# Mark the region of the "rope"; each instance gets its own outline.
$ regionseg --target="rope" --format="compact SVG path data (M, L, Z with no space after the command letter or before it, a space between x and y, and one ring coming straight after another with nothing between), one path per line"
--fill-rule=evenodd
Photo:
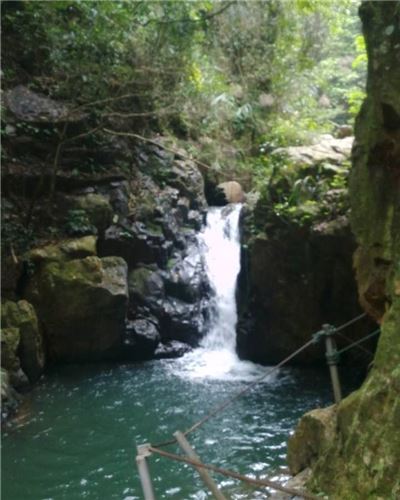
M261 376L233 396L222 403L215 408L204 417L198 421L183 433L185 437L196 430L213 417L224 410L234 402L246 393L250 391L253 387L276 371L312 344L315 342L311 339L298 349L275 366L268 370ZM176 439L173 439L153 445L156 448L164 447L176 443Z
M278 364L268 370L261 376L230 398L215 408L204 417L194 424L183 433L186 436L200 427L210 419L224 410L234 402L249 391L256 385L272 374L299 354L311 345L315 343L315 340L312 335L312 338L302 346L284 359ZM363 313L339 326L334 328L336 333L339 332L347 327L365 317L367 313ZM158 443L152 446L159 448L174 444L176 443L176 439L171 439L166 441ZM321 332L317 332L316 335Z
M319 498L309 493L297 490L283 486L276 482L265 479L256 479L231 471L207 464L201 462L190 458L170 453L153 446L149 446L148 450L159 455L176 461L183 462L192 466L206 469L216 473L258 486L268 487L288 494L294 496L299 496L306 499L315 500Z
M352 319L338 327L335 328L336 332L341 332L339 331L343 330L354 323L368 315L365 312L361 314Z
M285 364L304 350L313 343L313 340L311 339L301 347L295 351L290 355L283 360L277 365L273 367L246 387L240 391L235 395L217 407L207 415L193 425L187 430L184 433L185 436L194 431L200 427L211 418L222 411L229 406L235 401L248 392L257 384L262 381L280 368Z
M362 352L367 355L372 356L374 355L370 350L361 345L357 345L354 347L356 347ZM339 336L349 342L352 343L354 342L353 339L352 339L345 335L339 332L338 335Z
M340 350L335 352L336 355L339 355L347 351L370 338L371 338L381 332L379 327L378 329L360 339L354 342L348 346Z

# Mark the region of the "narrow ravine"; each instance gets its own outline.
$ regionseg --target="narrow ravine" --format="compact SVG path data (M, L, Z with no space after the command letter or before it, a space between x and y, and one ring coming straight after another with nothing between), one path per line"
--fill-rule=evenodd
M166 360L117 366L62 366L48 373L32 393L19 419L4 433L3 450L3 499L14 500L28 498L32 500L79 498L96 499L102 498L131 500L142 498L134 463L136 444L167 440L175 430L187 428L226 398L243 388L244 384L260 374L263 367L239 360L235 348L236 341L235 328L237 318L235 298L236 280L240 265L239 217L241 206L237 205L209 209L206 228L199 235L213 294L208 331L199 348L177 360ZM267 380L193 435L190 440L204 461L259 477L276 477L283 481L287 437L297 419L305 410L330 403L330 388L326 373L288 368ZM153 457L151 467L157 498L204 499L208 497L195 473L184 466ZM243 486L218 477L219 484L234 499L259 499L268 497L266 492L246 491Z

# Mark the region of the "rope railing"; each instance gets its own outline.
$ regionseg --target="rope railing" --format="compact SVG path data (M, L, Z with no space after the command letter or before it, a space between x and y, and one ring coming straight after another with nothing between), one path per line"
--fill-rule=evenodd
M349 345L335 352L338 355L348 351L354 347L355 347L380 333L380 327L369 334L356 341Z
M339 355L347 351L378 334L381 331L378 329L337 352L332 336L336 334L341 335L340 332L365 317L366 312L357 316L337 327L330 325L323 325L322 329L312 335L311 339L301 346L275 366L269 369L263 374L234 395L224 401L195 423L180 435L185 437L198 429L202 426L209 420L223 411L241 397L250 391L258 384L282 367L310 346L317 343L321 338L325 337L327 346L327 353L326 355L331 374L336 403L340 402L341 398L340 384L336 364ZM256 479L246 476L211 465L204 464L199 460L186 456L176 455L159 448L178 443L177 439L175 438L155 444L142 445L147 449L149 454L153 452L161 456L177 461L186 463L196 468L205 469L255 485L260 486L267 487L293 495L302 497L308 499L316 499L317 497L309 493L300 491L285 487L276 482L264 479ZM141 475L142 486L150 481L148 470L143 479ZM145 499L152 500L151 491L148 496L145 493ZM138 458L145 460L144 455L138 455Z
M281 485L277 482L266 479L257 479L232 471L198 461L185 456L178 455L150 446L148 450L159 455L175 461L182 462L197 468L203 468L224 476L233 478L252 485L270 488L294 496L298 496L307 499L316 500L321 498L304 491L291 488Z
M312 344L315 342L311 339L290 355L284 359L278 364L268 370L261 376L254 381L250 383L243 389L236 393L233 397L229 398L209 412L208 414L195 423L183 433L186 436L196 430L203 425L209 420L224 410L234 402L252 389L256 385L271 375L288 362L303 351ZM176 443L176 438L153 445L155 448L159 448L174 444Z

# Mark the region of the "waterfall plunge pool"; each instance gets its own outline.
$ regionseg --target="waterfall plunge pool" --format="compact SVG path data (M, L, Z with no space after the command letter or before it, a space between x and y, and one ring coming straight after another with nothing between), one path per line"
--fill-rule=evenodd
M110 365L64 366L50 371L29 396L23 410L26 416L3 433L2 486L2 500L46 500L105 499L126 500L141 499L142 495L135 464L136 444L165 441L177 430L185 430L223 400L244 387L245 381L181 377L176 370L177 360L162 360L133 365ZM281 467L285 467L286 441L298 418L306 411L331 402L330 382L326 371L290 368L282 369L276 377L260 384L190 436L190 441L204 462L258 477L282 476ZM153 456L150 463L157 499L198 500L209 498L197 474L188 466ZM216 475L219 486L233 499L255 500L268 497L265 492L247 489L238 482ZM171 445L170 451L179 453L177 447Z
M155 443L170 439L176 430L185 430L220 404L260 376L266 368L239 360L235 351L235 333L236 319L235 286L240 264L239 219L241 205L209 209L206 228L197 236L214 296L210 310L210 323L201 347L177 360L166 360L127 365L108 365L64 366L51 370L29 395L22 411L23 415L3 433L2 500L134 500L143 498L135 466L136 444ZM297 420L304 412L331 403L330 383L327 370L319 371L283 368L273 377L267 378L190 436L190 441L203 461L255 477L285 479L281 468L285 466L286 441ZM157 499L202 500L209 498L197 474L188 466L153 455L150 465ZM257 500L269 496L265 491L256 491L227 478L216 476L219 485L231 500ZM173 445L169 450L180 453Z

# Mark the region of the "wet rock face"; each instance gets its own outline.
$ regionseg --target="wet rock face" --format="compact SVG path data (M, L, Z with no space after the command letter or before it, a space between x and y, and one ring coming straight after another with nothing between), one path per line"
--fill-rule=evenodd
M58 241L31 249L16 249L17 259L7 255L2 261L2 267L10 270L2 286L3 296L15 300L26 298L34 307L43 330L50 359L78 361L109 358L147 359L153 355L159 343L177 339L196 345L204 333L207 287L203 264L196 255L196 234L204 225L206 204L203 177L195 164L184 151L168 152L162 146L164 138L159 137L160 145L133 145L123 139L102 137L100 149L92 159L91 170L81 169L82 158L76 156L73 148L64 150L56 176L52 221ZM71 121L70 127L84 127L84 115L72 116L64 105L23 88L16 88L4 95L11 127L15 120L38 123L42 128ZM23 154L20 161L7 164L3 178L4 195L9 198L24 196L26 201L42 195L46 198L51 185L51 168L43 157L43 169L34 169L23 161ZM136 271L139 278L142 269L153 270L144 294L140 285L131 282ZM173 355L185 351L182 347L164 348ZM19 138L11 133L10 149L18 143ZM35 368L30 368L28 378L35 378ZM49 235L41 233L38 238L47 242ZM43 149L46 145L37 140L36 146ZM131 296L128 302L128 270ZM123 160L123 167L114 166Z
M322 324L329 323L338 325L362 312L358 302L357 287L353 276L352 255L355 249L355 242L350 229L348 220L343 218L320 227L305 229L300 227L283 225L265 234L252 239L248 249L242 249L242 264L239 279L239 295L238 350L241 357L264 363L277 363L310 339L312 334L320 329ZM324 350L321 345L314 345L296 358L296 362L305 364L325 363ZM351 338L363 337L366 328L373 328L373 323L365 320L352 329ZM358 362L365 362L359 353L355 353Z
M152 321L148 319L136 319L135 321L127 321L122 341L121 352L121 357L130 360L141 360L153 358L156 349L160 341L160 336L156 321Z
M197 242L193 242L186 250L186 257L179 256L171 262L171 268L166 270L160 269L156 266L138 267L128 274L130 302L129 314L133 317L151 315L157 319L162 340L166 342L172 340L184 342L194 346L198 344L205 332L207 314L208 298L210 294L210 287L205 274L204 262Z

